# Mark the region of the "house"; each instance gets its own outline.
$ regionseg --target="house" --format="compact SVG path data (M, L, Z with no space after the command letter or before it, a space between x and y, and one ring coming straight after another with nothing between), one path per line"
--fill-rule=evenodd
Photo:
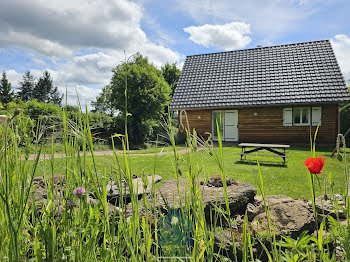
M169 108L179 111L179 119L182 125L186 126L185 114L191 130L195 129L200 136L207 137L208 132L212 134L212 139L216 141L218 137L216 125L218 123L222 139L228 141L271 143L310 143L310 128L314 132L319 124L317 142L327 144L334 144L339 130L339 104L350 101L350 96L329 40L316 41L256 48L234 51L188 56L185 61L182 72Z

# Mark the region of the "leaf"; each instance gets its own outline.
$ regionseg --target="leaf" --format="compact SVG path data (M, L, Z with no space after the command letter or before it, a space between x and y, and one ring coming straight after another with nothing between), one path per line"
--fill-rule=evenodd
M120 134L115 134L111 136L113 137L112 138L116 137L121 138L119 137L124 137L124 135Z

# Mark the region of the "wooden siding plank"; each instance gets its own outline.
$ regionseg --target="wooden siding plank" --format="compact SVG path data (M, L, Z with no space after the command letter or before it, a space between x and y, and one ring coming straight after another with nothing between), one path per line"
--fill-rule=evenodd
M316 129L316 126L283 126L283 107L274 107L239 108L228 108L224 110L238 110L238 132L239 142L284 143L303 143L308 144L310 139L310 127L313 135ZM308 107L321 106L322 123L318 130L317 142L327 144L335 144L338 126L338 105L334 104L324 104L326 105L313 104ZM205 138L207 137L206 132L211 132L212 119L211 118L213 109L204 109L202 110L188 110L186 111L188 119L190 130L196 129L196 132L200 135ZM182 121L185 128L186 126L186 119ZM256 111L257 115L253 115Z

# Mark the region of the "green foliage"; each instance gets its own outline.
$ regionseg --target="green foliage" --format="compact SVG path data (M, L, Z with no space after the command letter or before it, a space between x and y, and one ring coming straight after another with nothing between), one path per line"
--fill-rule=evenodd
M17 116L6 124L0 124L0 257L5 261L160 261L161 241L166 239L174 243L174 232L183 239L188 236L193 243L193 247L186 250L191 257L191 261L222 261L226 259L214 249L214 234L220 230L226 230L230 233L235 261L260 261L267 258L271 261L335 261L333 247L338 247L344 254L344 260L349 261L349 224L340 224L338 219L329 217L321 223L316 237L304 232L296 240L286 235L277 241L272 218L270 230L264 233L264 242L250 230L247 213L244 218L243 230L236 231L232 214L228 206L228 192L225 178L230 172L241 173L237 164L232 167L232 147L224 148L219 140L219 148L205 148L201 151L195 153L196 135L187 133L188 154L179 154L175 142L174 134L176 130L169 124L169 133L173 155L163 156L141 157L139 163L140 167L135 167L137 160L128 156L128 150L123 146L123 157L115 151L113 157L103 158L95 158L90 123L101 125L111 120L109 115L85 114L70 108L69 114L74 114L75 127L69 120L66 107L62 113L63 145L65 152L64 159L54 159L54 143L49 160L39 161L40 149L34 161L28 160L27 150L24 155L18 148L23 144L30 148L32 140L38 141L34 148L39 148L39 142L36 138L42 135L32 132L33 125L25 118ZM180 208L170 216L171 220L164 220L155 205L155 195L160 192L156 186L150 185L150 193L140 196L132 183L133 174L147 174L148 170L158 174L161 168L168 177L178 180L180 175L186 182L186 191L181 191L178 183L176 189L180 197L163 202L168 206L176 201ZM199 177L213 172L220 172L224 187L225 197L220 204L213 204L213 223L208 222L202 197L202 188L199 183ZM300 169L292 167L292 183L286 180L286 167L274 176L267 167L262 170L269 174L265 179L272 177L273 181L279 179L285 183L279 189L285 191L287 186L294 187L301 172L306 180L302 159L306 155L305 151L295 161ZM127 183L129 190L128 200L121 194L119 202L114 206L107 202L107 184L110 180L114 182L120 193L123 189L122 180ZM264 191L276 186L271 182L265 183L259 165L257 170L260 180L263 199L269 200ZM187 218L191 225L185 232L178 230L180 218L177 214ZM349 197L345 192L343 195L346 206L343 211L349 219ZM74 195L73 190L78 187L84 187L87 193L81 196ZM38 199L34 192L44 186L45 197ZM218 224L216 219L219 215L229 227L217 228ZM32 181L38 170L43 172L43 181ZM257 180L252 169L242 176ZM242 259L238 257L236 246L243 248ZM62 182L55 184L52 178L57 174L64 174L56 179ZM216 167L210 171L206 170L210 161ZM337 162L337 160L327 159L327 166ZM340 180L344 184L343 175L349 171L345 167ZM139 175L146 187L148 179ZM126 144L125 137L116 135L124 144ZM177 250L169 248L170 254ZM300 189L305 191L304 182ZM326 237L326 229L331 237ZM77 133L82 140L77 140ZM106 165L107 158L111 165ZM164 163L165 156L169 161ZM268 214L268 206L264 205ZM162 227L166 221L166 228Z
M101 94L96 98L96 101L92 101L90 105L94 106L93 112L106 113L112 116L117 112L112 102L111 96L112 94L112 90L110 85L106 85L102 90Z
M14 116L13 115L14 113L16 109L17 109L21 106L14 102L9 102L7 105L6 110L1 104L0 102L0 115Z
M350 102L348 103L340 104L339 109L340 107L340 133L344 135L350 128ZM349 132L346 138L349 145L350 138L349 140L350 134ZM350 84L347 86L348 88L350 94Z
M51 103L58 105L61 105L63 95L59 94L57 87L53 87L53 81L51 77L49 71L45 70L42 77L40 77L34 88L33 93L33 98L40 102Z
M17 95L22 101L27 102L33 99L33 94L35 86L35 81L34 76L29 72L31 71L27 71L23 76L23 80L19 83L19 90L17 93Z
M103 141L106 143L111 144L111 136L115 134L119 134L123 133L124 129L124 119L122 116L118 116L112 117L104 113L89 113L89 120L91 127L91 131L96 142L97 141Z
M173 95L178 81L181 73L181 70L177 68L177 67L176 63L171 64L167 63L165 65L161 67L161 71L163 76L165 80L171 88L172 92L171 91L171 96Z
M34 119L38 119L41 116L61 116L62 112L60 107L54 104L48 103L40 102L34 99L25 104L24 111L24 113Z
M122 63L112 70L113 74L110 86L112 90L111 100L116 110L120 111L124 117L128 111L131 115L128 119L128 127L130 139L130 143L135 144L143 144L149 130L148 120L160 120L164 112L165 107L170 103L170 88L164 79L160 71L156 69L154 65L150 64L147 58L143 57L139 54L136 54L130 63ZM126 112L125 93L127 94L127 110ZM127 78L127 92L125 91L126 83Z
M0 101L3 105L6 108L8 104L14 100L14 93L12 90L11 84L8 80L5 72L3 72L2 77L0 81Z

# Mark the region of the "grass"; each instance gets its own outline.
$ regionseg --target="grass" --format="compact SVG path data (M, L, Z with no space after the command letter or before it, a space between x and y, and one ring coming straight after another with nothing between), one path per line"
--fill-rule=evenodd
M172 150L172 146L157 146L159 147L152 146L152 147L145 149L134 150L130 150L130 154L150 154L162 152L168 152ZM186 148L184 145L181 145L177 146L178 151L179 150Z
M240 156L236 154L242 150L237 146L223 147L223 157L225 174L230 177L238 181L251 184L258 189L260 183L258 168L254 160L259 160L265 183L265 190L267 195L285 195L294 198L301 198L310 199L310 193L306 186L308 182L306 168L303 162L306 158L311 157L309 147L292 146L288 151L287 167L280 165L283 161L278 158L247 156L248 162L240 162ZM152 155L148 156L130 156L131 173L136 174L150 174L155 173L162 176L164 181L170 179L175 179L172 169L172 156L166 155ZM335 158L330 158L332 150L330 148L320 147L317 150L317 156L321 156L326 158L326 163L322 174L319 175L321 186L321 192L318 185L316 187L316 196L320 195L324 190L324 179L328 179L330 173L335 182L334 190L336 194L343 192L345 187L344 178L344 164ZM201 168L200 177L205 178L221 172L214 158L204 151L198 151L192 155L196 163L201 163ZM113 157L109 156L96 156L96 166L98 171L101 175L110 172L114 167ZM44 160L39 162L39 167L36 174L38 176L45 174L49 174L51 165L49 160ZM184 174L188 168L189 154L183 154L180 159L180 168ZM55 159L54 170L54 174L64 174L62 167L64 163L65 159ZM163 148L152 148L138 151L138 153L153 153L158 152ZM87 156L87 163L92 165L92 158ZM163 151L170 151L170 147L165 147ZM213 151L218 152L217 147ZM122 157L119 157L122 165ZM134 150L130 152L134 154Z
M179 212L187 216L191 227L190 234L194 245L183 254L191 257L191 261L223 261L220 251L214 252L215 233L225 229L231 236L230 240L233 244L235 261L242 261L236 249L236 240L242 242L243 247L242 254L243 261L260 261L260 254L254 254L253 243L258 241L270 261L303 261L308 257L310 261L330 261L333 252L328 242L340 246L348 261L350 260L349 225L342 225L334 219L322 219L315 236L301 235L302 240L297 243L289 236L284 236L282 242L277 242L269 212L269 208L265 201L265 195L280 194L298 198L310 198L310 188L314 193L313 182L310 187L307 180L316 176L308 173L303 163L306 158L314 156L308 147L291 147L286 168L266 157L260 157L261 167L253 161L254 157L250 156L248 164L239 162L240 147L223 147L219 141L219 147L213 150L193 152L181 155L117 155L117 160L110 156L101 156L93 157L94 153L88 119L80 118L76 129L70 130L63 110L63 141L68 157L49 160L41 160L29 161L21 156L18 147L18 128L1 125L0 141L0 261L159 261L159 255L171 256L180 255L177 251L184 247L180 242L173 246L162 241L170 238L166 227L159 227L158 223L164 216L155 206L155 188L147 198L145 193L141 199L145 209L141 212L139 196L133 189L132 174L160 174L165 180L183 177L189 185L187 194L179 195ZM263 196L265 212L268 220L268 230L261 235L250 232L247 216L245 216L243 233L233 230L234 214L231 214L225 176L254 185ZM345 187L347 164L327 157L331 153L330 149L317 147L317 156L326 157L326 164L320 179L320 191L316 185L316 196L325 190L322 185L331 173L335 182L335 193L343 193L346 205L344 212L350 222L349 201ZM212 220L207 219L198 182L199 177L205 178L219 173L221 175L226 206L216 206L212 209ZM130 203L125 205L123 193L117 207L111 212L107 201L106 183L112 179L121 191L122 181L127 182L130 192ZM47 201L36 202L32 177L42 175L47 182ZM65 176L65 186L58 201L55 201L58 189L48 177L61 174ZM83 187L88 192L93 192L97 202L88 200L88 195L74 193L77 187ZM197 143L195 130L191 135L187 134L187 142L193 149ZM125 154L128 147L128 136L116 135L113 138L122 140ZM323 230L328 220L332 223L329 228L330 236L324 239ZM173 130L170 125L169 135L174 151L179 150L175 145ZM218 216L226 221L222 227L218 228L217 220ZM27 145L33 138L24 136ZM313 196L313 214L317 217ZM53 148L50 155L54 157L55 149ZM307 239L306 244L300 247L298 243L304 243ZM55 214L60 207L61 213ZM159 253L161 249L167 253ZM286 248L281 249L283 243Z
M165 152L170 150L173 148L170 146L159 146L157 147L153 144L147 144L147 148L145 149L136 149L130 150L130 154L148 154L161 152ZM39 150L39 147L41 147L41 153L44 154L51 154L52 152L52 146L49 142L39 146L33 144L30 149L30 153L34 154L35 153ZM112 150L112 146L104 143L94 143L94 150L97 151ZM53 149L54 153L64 153L64 144L62 143L54 143L53 145ZM185 148L184 144L177 146L178 150ZM23 154L25 152L25 148L21 146L20 150Z

